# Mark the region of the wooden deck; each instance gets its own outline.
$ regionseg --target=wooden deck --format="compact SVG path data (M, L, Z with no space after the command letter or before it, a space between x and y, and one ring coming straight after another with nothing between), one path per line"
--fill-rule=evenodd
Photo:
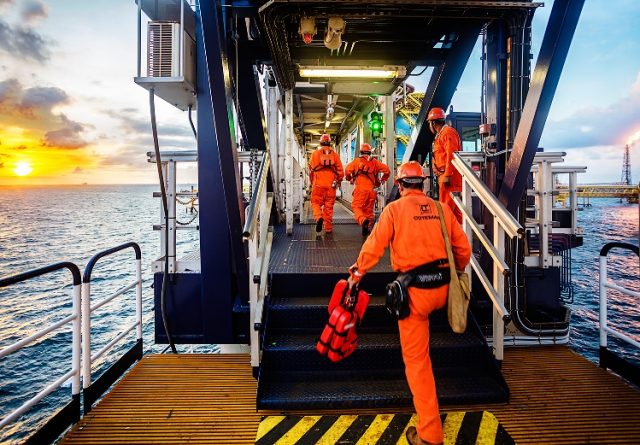
M270 412L255 410L256 383L251 374L248 354L217 355L152 355L146 357L126 375L105 398L66 435L61 444L227 444L253 444L260 418ZM485 409L493 413L518 444L640 444L640 392L564 346L506 349L503 370L511 390L510 404L459 407L447 406L442 411L477 411ZM341 410L340 414L355 413Z

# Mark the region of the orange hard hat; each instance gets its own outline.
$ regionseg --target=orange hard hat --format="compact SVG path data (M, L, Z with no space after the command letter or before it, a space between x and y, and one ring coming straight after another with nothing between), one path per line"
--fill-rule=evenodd
M445 118L445 113L443 109L438 107L435 107L430 110L428 114L427 121L438 120L444 120Z
M320 139L320 145L330 146L331 139L329 135L325 133L324 135L323 133Z
M367 143L363 143L362 145L361 143L360 152L362 154L370 154L372 150L371 146Z
M410 183L418 183L423 182L426 177L424 174L422 167L417 161L410 161L405 163L404 163L398 168L397 172L396 181L402 181Z

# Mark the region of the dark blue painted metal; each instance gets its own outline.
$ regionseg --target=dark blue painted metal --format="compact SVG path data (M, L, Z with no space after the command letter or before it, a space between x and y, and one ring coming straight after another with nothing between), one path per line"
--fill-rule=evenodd
M433 137L426 124L426 117L431 106L438 106L446 109L449 105L479 35L480 25L465 29L451 49L445 61L441 66L434 69L416 122L417 137L414 144L407 147L407 151L410 155L410 160L419 160L424 161L431 148Z
M238 96L238 102L242 124L241 128L246 145L252 149L265 150L267 146L268 140L263 110L262 97L256 70L254 66L250 42L246 41L238 41L237 68L237 84L236 92Z
M217 343L232 343L232 309L235 295L239 292L248 299L248 274L242 239L243 216L235 139L233 133L228 70L223 52L217 1L200 1L197 7L197 30L196 35L197 57L198 125L198 162L200 217L200 246L203 313L210 317L211 322L206 324L205 337Z
M560 76L578 21L585 0L555 0L552 9L532 80L514 142L513 148L506 169L505 176L499 195L500 200L511 213L515 215L527 185L527 181L536 151Z

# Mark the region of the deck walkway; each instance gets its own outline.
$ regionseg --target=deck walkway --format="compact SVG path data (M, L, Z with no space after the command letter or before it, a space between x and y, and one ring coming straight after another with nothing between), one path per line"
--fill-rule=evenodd
M274 413L255 410L256 381L252 377L248 354L213 354L209 355L152 355L144 357L87 416L82 419L62 441L63 445L78 444L253 444L261 416ZM485 409L493 413L518 444L637 444L640 436L640 392L606 371L601 369L565 346L506 349L503 370L511 390L510 404L475 406L446 406L441 411L477 411ZM374 412L361 411L340 411L340 414Z

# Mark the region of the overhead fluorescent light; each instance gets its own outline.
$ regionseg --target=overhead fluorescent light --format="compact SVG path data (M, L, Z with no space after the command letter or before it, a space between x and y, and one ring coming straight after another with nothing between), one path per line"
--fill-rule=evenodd
M306 78L317 77L332 78L366 78L391 79L406 76L406 68L403 66L396 66L386 65L381 67L376 67L366 66L362 67L352 66L321 66L299 66L299 72L301 77Z

